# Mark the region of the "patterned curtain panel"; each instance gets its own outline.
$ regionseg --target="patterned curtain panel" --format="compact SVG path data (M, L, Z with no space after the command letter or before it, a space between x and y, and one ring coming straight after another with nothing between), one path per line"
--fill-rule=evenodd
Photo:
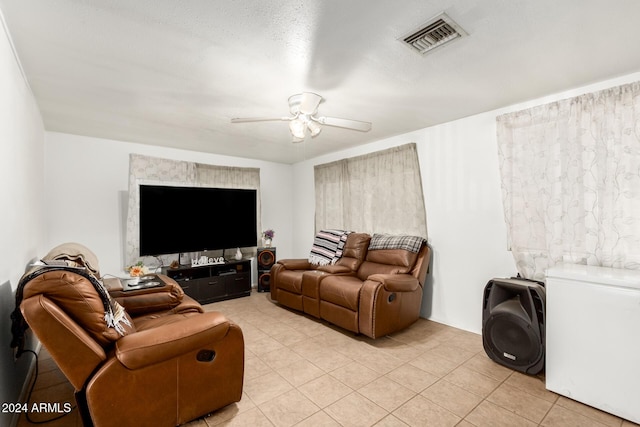
M401 146L369 154L315 166L316 231L323 229L342 229L371 233L408 234L427 237L426 216L420 172L415 142Z
M126 230L125 265L135 264L139 258L139 184L153 184L183 186L194 186L224 188L257 189L257 217L258 221L257 228L261 230L260 217L260 170L256 168L245 168L218 166L159 158L135 154L130 154L129 181L129 191Z
M640 83L633 83L497 117L497 135L504 208L508 234L508 244L513 253L520 274L528 278L542 279L547 268L561 262L634 269L640 268Z

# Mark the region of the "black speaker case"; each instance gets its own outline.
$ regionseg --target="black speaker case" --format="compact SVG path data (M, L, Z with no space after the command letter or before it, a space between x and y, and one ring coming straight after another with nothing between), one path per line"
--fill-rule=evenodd
M542 371L544 367L545 355L545 313L546 293L543 283L519 278L493 279L485 285L483 300L483 325L482 330L483 346L488 356L494 361L517 371L533 375Z

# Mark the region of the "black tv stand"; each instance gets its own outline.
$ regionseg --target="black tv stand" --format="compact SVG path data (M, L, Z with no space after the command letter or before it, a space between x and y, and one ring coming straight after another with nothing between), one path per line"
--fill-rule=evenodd
M164 274L175 280L182 288L186 294L203 304L245 296L249 296L251 292L251 261L247 259L228 261L222 264L217 264L201 266L181 266L177 268L166 268Z

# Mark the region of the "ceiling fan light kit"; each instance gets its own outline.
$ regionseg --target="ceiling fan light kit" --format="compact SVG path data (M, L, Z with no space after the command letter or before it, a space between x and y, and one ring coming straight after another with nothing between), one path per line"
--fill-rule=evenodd
M306 135L305 128L305 122L297 116L296 118L290 121L289 126L291 132L294 137L304 139Z
M315 121L313 117L303 113L299 113L290 121L289 126L291 132L294 137L300 139L304 139L306 136L306 129L310 132L311 138L316 136L321 132L321 127L319 123Z
M231 123L241 123L263 121L289 121L289 129L292 135L294 143L305 141L307 134L307 129L312 138L320 134L323 125L337 127L365 132L371 130L371 123L369 122L338 118L317 116L318 107L324 100L321 96L311 92L304 92L290 96L288 100L291 115L290 117L240 118L232 118Z
M320 125L311 118L312 119L307 122L307 127L310 132L311 137L314 137L318 135L322 129Z

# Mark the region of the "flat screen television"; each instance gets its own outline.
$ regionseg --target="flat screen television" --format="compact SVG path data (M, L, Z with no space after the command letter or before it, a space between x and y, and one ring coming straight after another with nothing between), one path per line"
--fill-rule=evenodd
M161 185L139 185L139 208L140 256L172 254L255 246L257 245L257 190L221 188L169 186Z

